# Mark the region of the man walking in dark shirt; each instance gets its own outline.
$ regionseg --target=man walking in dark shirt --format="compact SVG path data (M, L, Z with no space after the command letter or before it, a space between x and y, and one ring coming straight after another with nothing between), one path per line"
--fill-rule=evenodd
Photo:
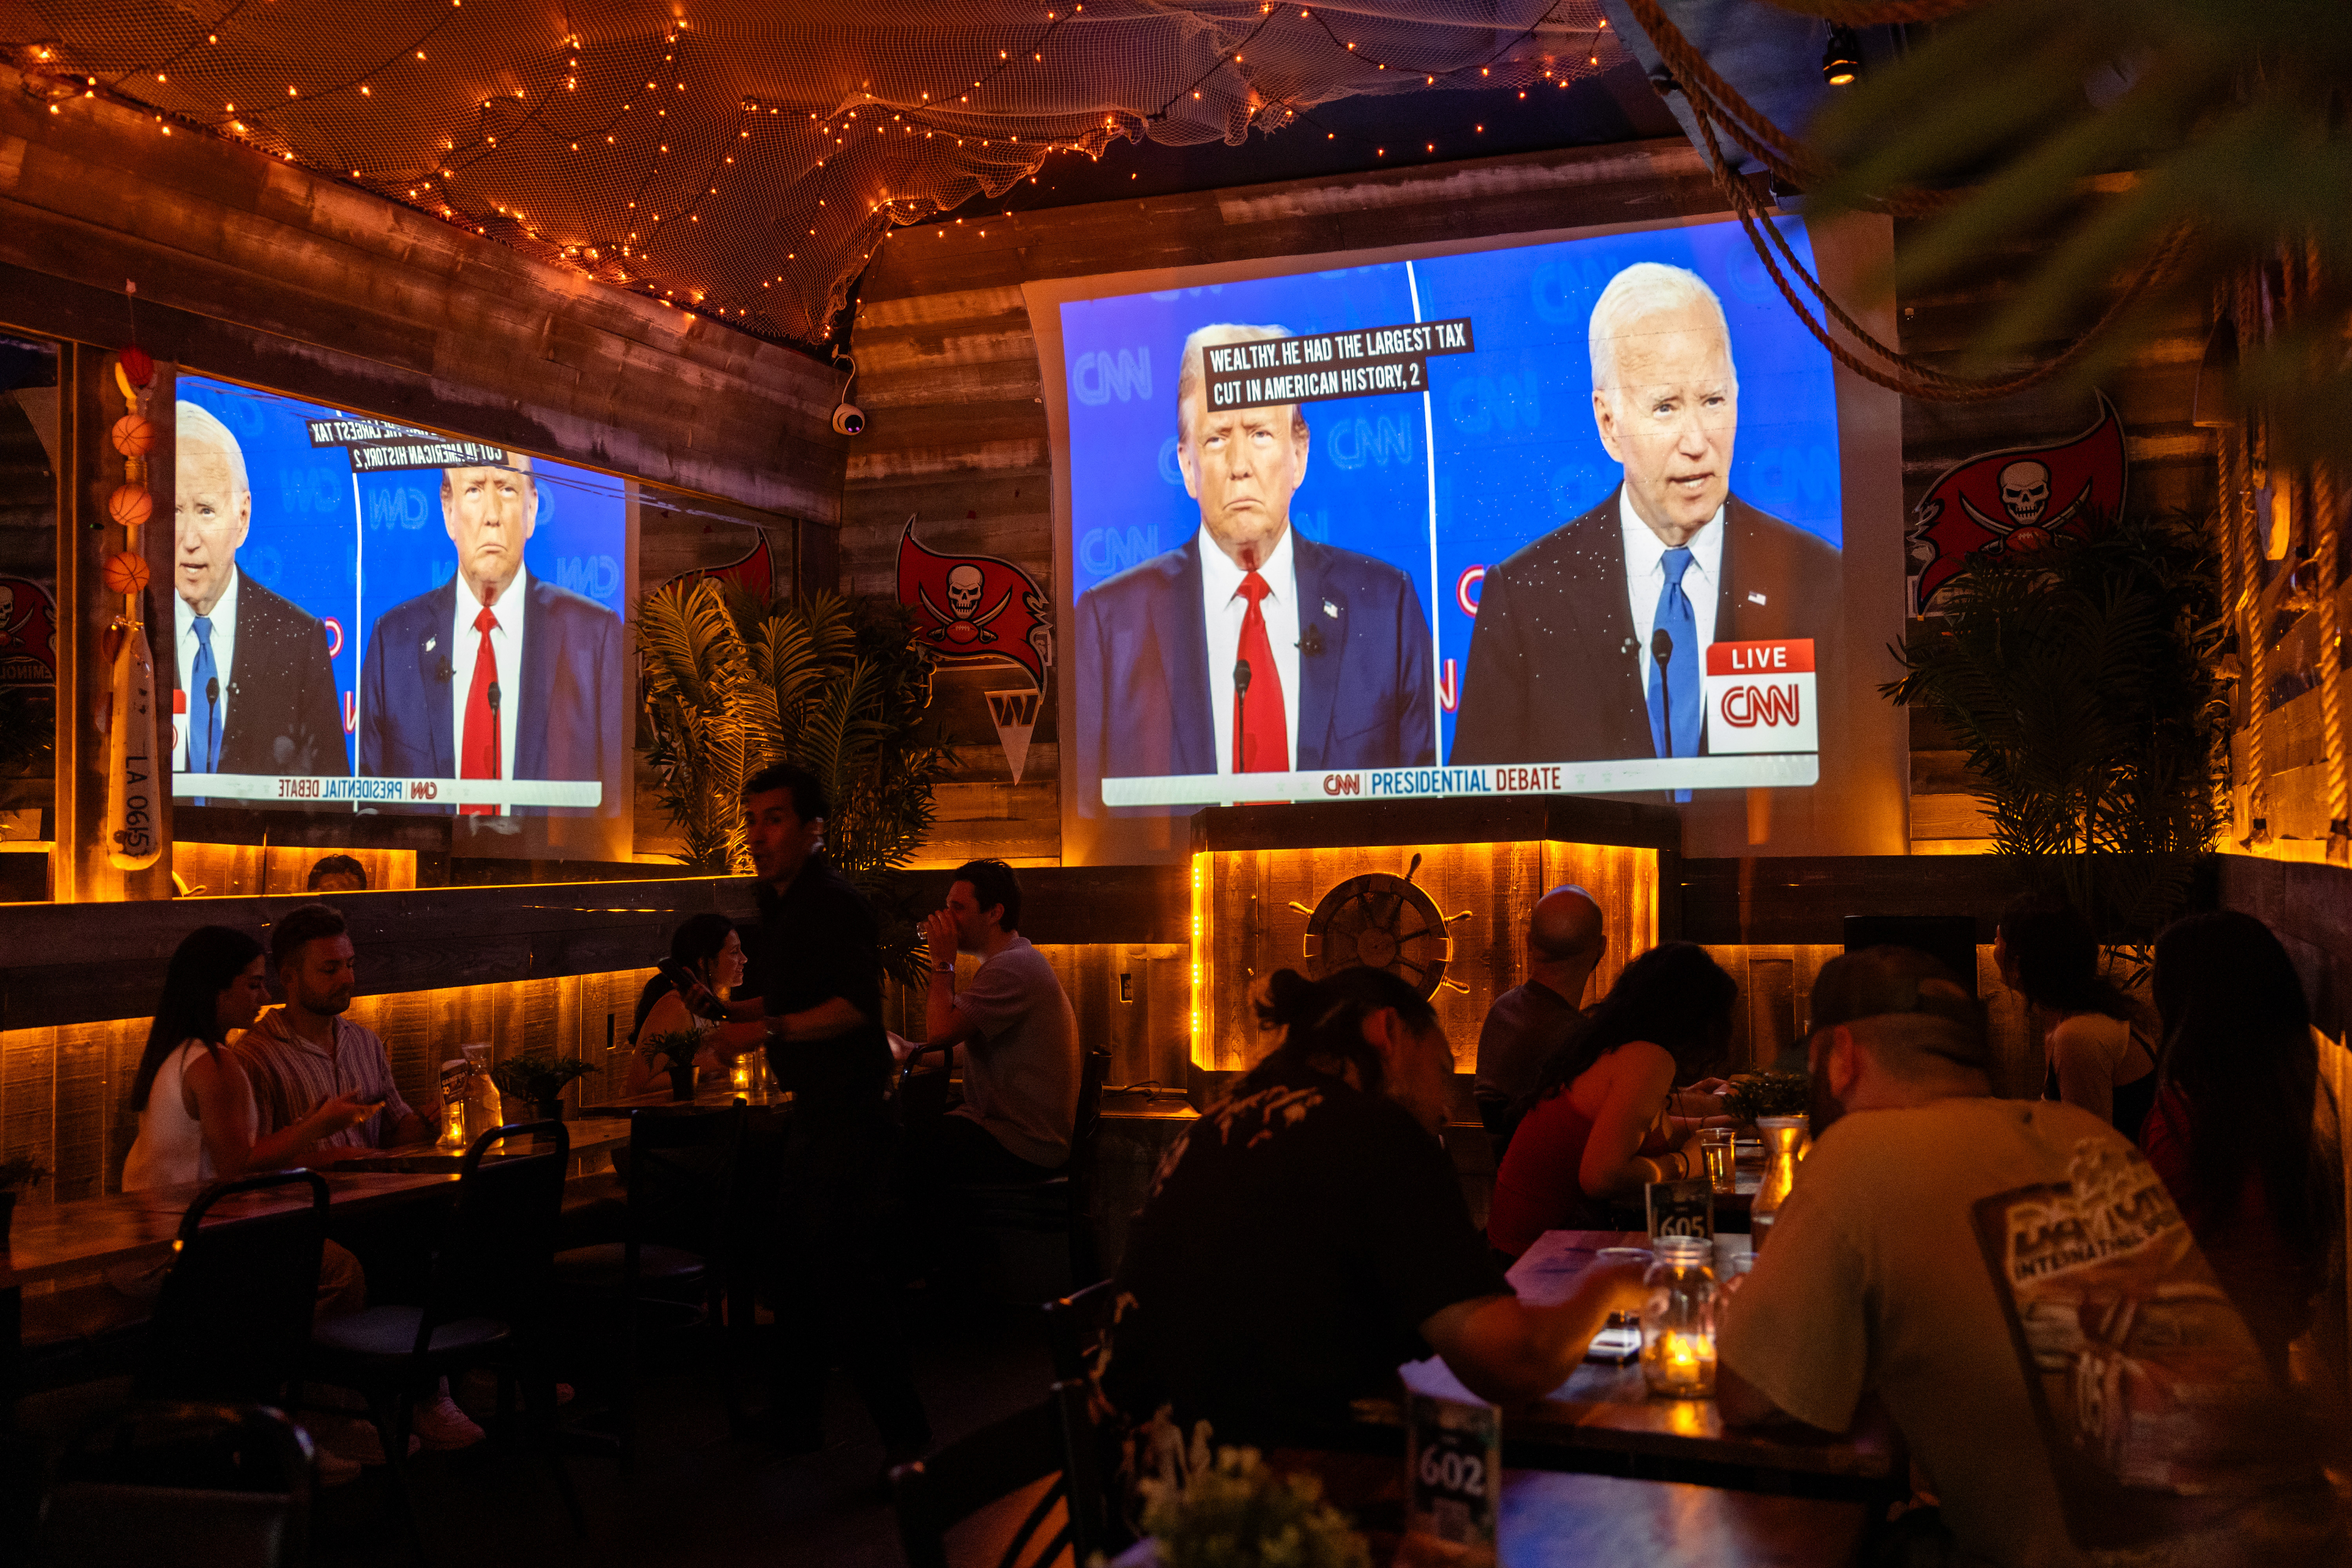
M917 1458L930 1436L874 1252L879 1210L896 1137L886 1098L892 1057L880 1020L883 970L876 919L866 901L821 852L827 805L819 781L798 768L778 763L748 779L742 794L749 845L758 876L761 929L754 969L761 998L729 1007L735 1020L713 1031L713 1043L730 1054L764 1045L775 1082L796 1095L785 1143L772 1294L777 1340L772 1410L781 1441L797 1451L821 1448L826 1370L839 1357L878 1427L892 1462Z

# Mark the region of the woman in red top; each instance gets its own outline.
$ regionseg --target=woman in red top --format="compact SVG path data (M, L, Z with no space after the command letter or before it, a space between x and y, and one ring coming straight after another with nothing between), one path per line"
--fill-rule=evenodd
M2252 1331L2275 1375L2285 1383L2288 1344L2310 1326L2312 1303L2324 1281L2343 1198L2334 1147L2336 1108L2321 1083L2309 1010L2299 977L2283 946L2263 923L2239 911L2220 911L2189 916L2165 930L2155 947L2153 993L2163 1028L2162 1082L2141 1142L2222 1285Z
M1694 1124L1670 1116L1675 1083L1715 1070L1727 1051L1737 985L1699 946L1672 942L1632 960L1580 1032L1549 1061L1514 1132L1496 1179L1487 1232L1490 1246L1515 1258L1549 1228L1611 1228L1607 1200L1654 1181L1683 1179L1699 1168L1695 1155L1683 1148ZM1684 1113L1711 1114L1720 1104L1705 1093L1682 1096Z

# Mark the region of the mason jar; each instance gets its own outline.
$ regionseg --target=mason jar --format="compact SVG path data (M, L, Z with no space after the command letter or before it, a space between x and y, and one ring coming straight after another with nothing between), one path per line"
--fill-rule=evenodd
M1642 1316L1642 1366L1647 1385L1654 1395L1677 1398L1705 1398L1713 1396L1717 1363L1716 1333L1717 1282L1712 1269L1712 1242L1706 1238L1659 1237L1654 1244L1656 1258L1643 1278L1649 1294Z

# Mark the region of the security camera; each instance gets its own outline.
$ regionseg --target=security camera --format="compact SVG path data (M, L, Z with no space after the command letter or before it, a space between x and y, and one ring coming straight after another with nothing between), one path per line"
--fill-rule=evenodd
M831 418L832 428L838 434L846 436L856 436L863 432L866 423L865 414L848 397L856 378L856 368L853 359L836 350L832 357L836 368L845 368L846 373L839 396L839 400Z

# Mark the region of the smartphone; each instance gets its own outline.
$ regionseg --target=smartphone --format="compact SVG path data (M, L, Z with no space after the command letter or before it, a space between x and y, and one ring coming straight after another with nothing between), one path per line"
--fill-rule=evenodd
M1622 1366L1638 1361L1642 1346L1642 1335L1638 1319L1622 1312L1612 1312L1607 1325L1595 1335L1584 1357L1587 1362Z
M670 981L683 1001L691 997L696 988L705 988L700 978L674 958L663 958L656 966L658 972Z

